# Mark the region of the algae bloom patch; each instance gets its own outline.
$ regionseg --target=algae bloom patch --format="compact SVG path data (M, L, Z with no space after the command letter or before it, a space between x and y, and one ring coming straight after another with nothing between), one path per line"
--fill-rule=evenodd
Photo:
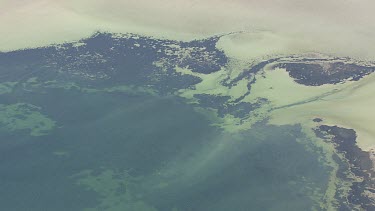
M3 132L20 132L24 130L32 136L41 136L49 133L55 126L55 122L46 116L39 112L42 110L38 107L30 104L22 103L13 104L7 105L0 104L0 124Z

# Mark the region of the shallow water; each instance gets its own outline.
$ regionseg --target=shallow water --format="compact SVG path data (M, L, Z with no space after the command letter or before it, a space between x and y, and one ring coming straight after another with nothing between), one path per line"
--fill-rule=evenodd
M264 65L275 60L265 61L253 66L247 63L237 63L216 47L219 36L185 42L157 39L131 34L97 33L78 42L5 53L0 53L0 173L0 208L6 210L114 210L145 211L268 210L324 210L335 207L337 188L346 188L336 181L336 166L330 157L335 149L326 147L322 140L310 139L314 134L298 124L274 126L268 125L272 106L277 106L278 99L290 92L281 79L273 80L263 72ZM287 96L281 98L289 103Z
M0 179L2 188L0 190L0 203L3 210L81 210L85 208L91 208L99 210L195 210L310 210L318 205L314 200L321 200L328 180L329 169L317 160L321 154L308 149L308 140L297 126L268 126L262 123L257 124L251 129L235 135L226 133L214 126L207 116L195 110L194 106L177 97L161 97L144 93L131 93L117 92L107 93L83 92L73 89L50 88L43 92L19 93L16 99L42 108L40 112L55 121L56 126L48 135L38 136L31 136L29 130L0 131ZM6 102L14 102L14 94L1 98Z

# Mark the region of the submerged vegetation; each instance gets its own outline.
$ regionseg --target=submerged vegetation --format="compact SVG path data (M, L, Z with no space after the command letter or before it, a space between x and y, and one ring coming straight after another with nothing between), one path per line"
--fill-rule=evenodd
M48 160L38 166L40 171L58 171L61 175L57 179L46 176L47 183L56 185L58 190L46 198L71 194L81 194L82 201L70 198L72 209L148 211L165 210L177 211L200 210L245 210L250 206L256 210L331 210L340 209L359 210L372 206L367 202L346 200L368 191L366 185L358 185L349 176L357 175L351 167L343 171L345 163L353 163L351 159L346 157L338 142L327 141L329 136L317 135L322 131L334 136L326 127L336 119L326 115L321 106L339 103L345 95L357 97L357 90L372 84L371 73L375 71L375 65L346 58L332 57L320 54L279 55L268 58L249 60L227 56L225 47L218 49L217 44L223 35L187 42L159 39L131 34L97 33L91 37L77 42L4 53L0 53L0 136L7 140L4 149L17 149L18 145L9 141L22 143L26 140L50 140L49 145L39 141L40 147L29 149L41 152L30 161ZM20 189L11 178L11 173L24 172L15 168L7 175L0 176L6 178L11 190L18 194ZM29 205L35 209L48 207L54 210L60 210L52 204L42 206L37 199ZM27 166L28 161L15 159L8 163ZM43 190L37 187L40 181L31 180L37 193ZM63 169L56 169L56 163L62 164ZM26 154L30 153L27 148L19 150ZM9 208L13 205L4 200ZM30 197L25 193L24 200ZM6 169L7 164L0 167Z

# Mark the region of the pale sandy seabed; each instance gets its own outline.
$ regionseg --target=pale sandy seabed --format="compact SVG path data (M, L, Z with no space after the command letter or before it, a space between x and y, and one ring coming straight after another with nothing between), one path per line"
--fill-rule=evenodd
M258 74L256 83L252 85L251 92L243 101L248 102L252 102L259 98L263 97L270 100L273 108L277 108L270 113L270 123L279 125L284 124L291 124L302 123L310 125L311 120L318 117L325 120L324 124L335 125L355 129L358 137L358 145L362 150L369 151L375 147L375 127L373 127L375 119L375 114L372 110L375 99L373 96L373 90L375 90L375 75L371 74L358 81L348 81L338 84L329 84L318 86L306 86L295 82L284 69L272 69L266 66L263 75ZM201 76L204 82L197 85L197 90L189 90L189 92L198 93L206 93L224 95L230 95L236 98L244 94L247 83L243 83L239 82L238 85L228 90L218 82L229 72L224 70L207 76ZM250 52L246 55L242 45L231 45L237 41L227 42L229 36L222 38L218 44L228 55L243 61L252 61L263 58L271 57L271 58L284 55L268 54L258 43L254 42L254 46L249 46L249 49L259 49L261 56L257 58L253 51ZM316 53L301 54L301 58L325 58L325 55L321 55ZM237 75L236 70L228 74ZM244 53L236 55L239 51ZM267 47L267 43L263 43Z
M238 50L246 50L247 46L252 47L256 39L255 46L261 46L263 50L258 50L251 53L277 53L314 51L367 59L375 59L375 48L370 48L369 43L375 43L375 31L374 14L375 2L370 0L344 1L333 0L329 1L269 0L262 1L254 0L207 0L203 1L187 0L170 1L166 0L125 0L93 1L83 0L77 1L69 0L65 1L53 0L22 0L16 1L0 0L0 50L5 50L29 47L33 47L70 40L76 40L90 35L97 30L105 30L119 32L130 32L139 33L161 37L184 40L200 38L222 33L238 31L260 32L249 37L241 35L233 44L242 48Z

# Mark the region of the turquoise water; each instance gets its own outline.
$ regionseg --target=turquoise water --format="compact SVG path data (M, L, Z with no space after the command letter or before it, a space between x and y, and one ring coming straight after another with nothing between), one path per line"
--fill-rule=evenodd
M320 200L327 184L329 170L318 161L319 153L306 148L308 141L301 132L299 126L287 126L277 127L259 123L251 129L237 134L228 134L213 125L209 118L179 97L160 97L144 93L104 92L89 93L71 89L51 89L41 92L27 92L8 95L2 98L2 104L21 102L41 107L40 113L55 121L55 127L45 135L33 137L28 129L16 130L1 130L0 135L0 203L3 210L82 210L88 208L100 210L168 210L173 211L226 210L310 210L318 205L311 196L315 193L316 199Z

